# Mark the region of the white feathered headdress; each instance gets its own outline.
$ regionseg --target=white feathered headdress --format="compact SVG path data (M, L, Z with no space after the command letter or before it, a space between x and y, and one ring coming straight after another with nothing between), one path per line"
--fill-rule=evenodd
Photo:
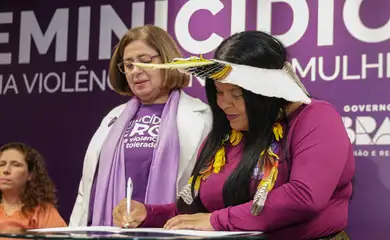
M164 69L176 69L182 72L204 79L209 78L222 83L228 83L236 85L253 92L264 96L282 98L291 102L301 102L307 104L311 103L311 100L307 91L295 73L290 63L286 62L283 69L266 69L244 65L235 64L223 61L213 59L209 60L202 57L191 57L189 58L178 58L169 63L157 64L133 62L134 65L141 68Z

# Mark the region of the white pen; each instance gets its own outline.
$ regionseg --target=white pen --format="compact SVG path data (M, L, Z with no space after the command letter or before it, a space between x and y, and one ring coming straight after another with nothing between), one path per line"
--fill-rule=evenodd
M131 211L131 201L133 190L133 183L131 177L129 177L127 183L126 199L127 207L127 215L129 215Z

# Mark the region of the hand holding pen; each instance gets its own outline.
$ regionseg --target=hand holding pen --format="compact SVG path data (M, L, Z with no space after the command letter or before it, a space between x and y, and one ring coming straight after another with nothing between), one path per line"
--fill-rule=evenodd
M113 215L114 225L117 226L129 228L135 228L142 224L142 222L146 219L147 213L145 205L137 201L131 200L133 188L133 184L130 177L126 187L126 198L121 201L113 210Z

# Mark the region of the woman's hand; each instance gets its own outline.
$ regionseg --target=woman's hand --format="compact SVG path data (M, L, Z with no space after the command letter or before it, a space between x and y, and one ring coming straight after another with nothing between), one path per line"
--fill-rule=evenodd
M146 219L147 213L145 205L139 202L131 200L131 210L130 214L127 214L127 211L126 198L125 198L115 207L113 211L113 215L114 225L122 227L131 228L135 228L142 224L142 222Z
M202 230L207 231L214 231L214 229L212 226L210 221L211 213L196 213L198 214L184 215L179 215L174 217L167 221L167 222L163 228L169 230L186 229Z

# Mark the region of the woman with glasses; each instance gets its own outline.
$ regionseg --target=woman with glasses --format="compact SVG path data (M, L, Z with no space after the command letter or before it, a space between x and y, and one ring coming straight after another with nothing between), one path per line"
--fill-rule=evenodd
M101 225L113 225L112 210L125 196L127 178L131 177L133 184L133 199L146 204L164 204L174 202L177 198L179 190L186 185L195 163L196 153L202 141L208 133L211 126L211 112L208 105L199 100L188 95L181 89L187 86L189 82L189 76L177 71L155 70L144 70L132 65L136 62L149 63L165 63L182 56L175 42L167 32L155 26L146 25L141 27L134 28L125 33L115 49L110 64L110 81L113 88L119 94L129 96L129 101L115 108L109 112L94 135L87 150L84 162L83 172L78 194L70 222L70 226Z

